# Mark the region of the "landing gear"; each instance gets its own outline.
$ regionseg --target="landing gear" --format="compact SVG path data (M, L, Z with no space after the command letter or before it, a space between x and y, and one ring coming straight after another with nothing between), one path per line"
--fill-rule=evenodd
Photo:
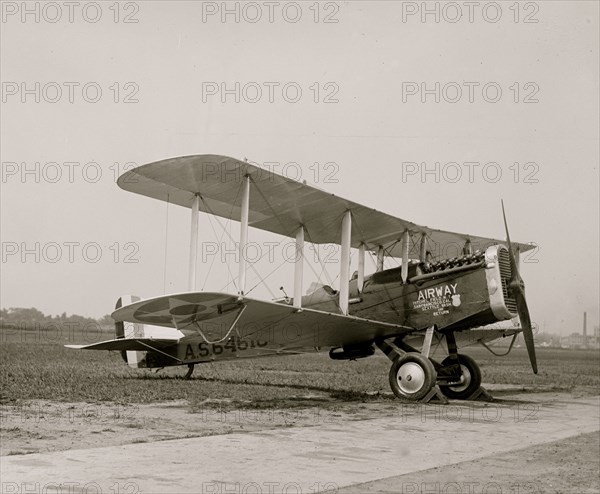
M427 358L418 353L411 352L398 357L394 360L389 373L389 381L392 390L397 397L412 400L419 400L425 397L436 383L437 373L431 361Z
M440 387L443 394L449 398L454 399L469 399L480 387L482 378L480 368L472 358L466 355L460 354L456 354L456 356L450 356L442 361L442 367L455 365L457 358L460 365L461 375L458 382L452 383L452 381L445 383L440 383Z
M194 364L188 364L188 371L184 377L186 380L190 379L193 373L194 369Z
M481 372L479 367L471 357L458 353L455 337L452 331L445 333L449 356L440 363L429 358L433 338L437 337L440 342L440 337L435 326L431 326L426 332L422 350L420 352L406 343L402 337L374 342L379 348L393 362L389 374L389 381L393 392L397 397L414 401L429 402L434 399L442 403L447 403L446 397L453 399L493 401L493 399L481 386Z

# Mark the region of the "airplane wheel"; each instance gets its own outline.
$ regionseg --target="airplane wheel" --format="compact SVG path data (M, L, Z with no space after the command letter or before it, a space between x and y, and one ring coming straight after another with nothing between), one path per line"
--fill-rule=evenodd
M443 394L452 399L467 399L480 387L482 378L480 369L476 362L471 357L462 354L458 354L459 363L460 363L462 371L461 383L448 386L440 384L440 388ZM450 365L453 363L452 358L448 357L442 362L442 366Z
M389 378L391 389L397 397L412 400L418 400L424 398L436 383L437 373L431 361L420 354L411 352L395 359L391 367L389 374Z

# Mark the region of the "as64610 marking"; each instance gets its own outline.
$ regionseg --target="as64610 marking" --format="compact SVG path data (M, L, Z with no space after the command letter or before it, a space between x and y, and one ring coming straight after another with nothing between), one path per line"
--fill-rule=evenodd
M265 347L269 343L258 340L237 339L233 338L228 341L223 343L214 343L214 344L202 342L197 345L189 344L187 345L185 355L185 360L194 360L200 358L207 357L210 355L217 356L228 353L235 353L238 351L245 351L250 349L261 348ZM198 353L194 353L196 349Z

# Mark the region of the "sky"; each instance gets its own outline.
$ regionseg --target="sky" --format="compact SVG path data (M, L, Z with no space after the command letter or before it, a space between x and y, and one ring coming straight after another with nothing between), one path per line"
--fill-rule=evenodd
M1 240L2 244L1 307L35 307L48 314L75 313L96 318L111 312L119 295L132 293L144 298L187 290L190 210L122 191L114 182L125 169L174 156L210 153L245 159L387 213L430 227L499 238L505 237L499 200L504 199L512 240L538 245L521 263L532 319L545 331L566 334L581 330L584 310L590 327L598 324L599 276L599 3L590 1L480 2L476 7L462 2L212 2L145 1L139 2L52 2L2 2L1 37ZM237 272L232 243L215 220L201 214L198 289L236 291L231 282ZM255 265L268 286L258 285L251 294L266 299L293 292L293 268L280 245ZM318 279L328 282L314 258L305 273L305 286ZM287 241L252 229L249 238L264 250L270 241ZM317 251L330 262L339 259L338 253L323 246ZM325 264L334 287L339 270L334 261ZM223 224L233 238L238 237L238 224ZM252 288L260 280L252 270L248 282Z

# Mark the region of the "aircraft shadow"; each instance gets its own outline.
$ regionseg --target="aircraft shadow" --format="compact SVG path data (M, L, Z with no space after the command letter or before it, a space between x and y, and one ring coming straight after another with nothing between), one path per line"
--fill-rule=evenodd
M325 393L329 396L292 397L286 398L292 401L296 399L301 399L304 401L333 401L341 399L352 401L361 401L378 399L389 400L397 399L390 393L383 394L379 393L375 394L371 393L339 389L323 386L315 386L287 383L267 383L251 382L241 379L195 376L190 379L186 379L182 376L152 375L145 375L128 377L128 379L151 380L162 379L179 381L202 382L213 382L227 384L235 384L259 387L278 388L300 390L310 393L315 392Z
M366 392L337 389L325 386L316 386L288 383L271 383L249 382L247 380L217 377L205 377L200 375L192 376L189 380L181 375L168 375L146 374L129 376L125 379L146 380L164 380L187 381L191 383L212 382L226 384L235 384L248 386L300 390L307 392L324 393L329 396L291 396L285 399L292 401L299 400L313 402L334 401L338 400L351 401L395 401L402 403L420 404L417 402L399 399L390 392L383 393L377 392ZM544 392L564 392L569 390L560 388L539 390L525 387L521 389L506 389L489 391L493 399L492 403L501 405L526 404L540 404L540 401L544 402L547 400L533 400L530 396ZM464 400L451 400L452 404L470 403ZM478 402L484 404L484 401Z

